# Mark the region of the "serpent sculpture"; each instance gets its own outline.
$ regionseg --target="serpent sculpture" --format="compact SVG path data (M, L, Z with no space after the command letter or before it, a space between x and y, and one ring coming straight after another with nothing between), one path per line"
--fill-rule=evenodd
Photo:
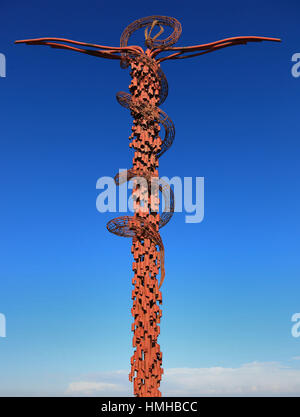
M116 235L132 238L133 267L134 275L132 282L134 288L132 292L133 306L131 310L134 320L132 324L134 353L131 359L131 371L128 378L134 383L134 395L139 397L162 396L159 388L162 375L162 354L157 340L160 332L159 325L162 313L159 305L163 302L160 288L165 278L164 259L164 248L159 229L169 223L174 211L174 195L169 185L160 179L158 173L158 160L172 145L175 134L174 122L158 107L166 100L168 93L168 85L167 80L161 68L161 63L167 60L176 60L198 56L230 46L263 41L279 41L281 39L252 36L229 38L210 43L185 47L173 47L181 35L181 25L175 18L164 16L150 16L131 23L122 33L119 47L112 47L60 38L43 38L22 40L15 43L26 43L32 45L47 45L53 48L70 50L98 57L119 60L122 68L130 67L131 81L129 88L130 93L117 92L117 100L122 106L130 110L133 120L130 148L134 148L133 167L115 176L115 183L119 186L127 181L133 180L133 199L134 215L114 218L107 223L107 229ZM146 50L136 45L128 45L129 39L133 32L145 27L145 40ZM159 215L159 190L165 198L165 208L163 214ZM164 26L171 28L171 34L164 39L157 39L164 32ZM165 133L164 138L160 138L160 124L164 127ZM151 36L154 26L159 26L159 31L155 36ZM160 285L156 278L161 268ZM172 52L160 58L158 54Z
M117 99L120 104L131 111L133 122L130 146L136 151L133 160L133 168L115 177L115 181L117 185L136 177L146 178L146 183L133 188L134 208L134 216L127 216L119 217L108 222L107 227L109 231L118 235L133 238L132 252L134 257L133 269L134 275L132 282L134 289L132 294L133 304L132 313L134 320L132 328L134 332L133 345L136 349L131 359L131 371L129 376L130 380L134 380L134 392L142 396L160 396L158 388L162 373L162 356L157 339L159 335L159 324L161 316L161 311L157 303L162 301L160 289L165 277L164 260L164 248L159 231L170 219L174 211L174 198L172 189L160 180L159 189L165 197L165 210L161 217L158 212L159 204L157 192L157 187L153 191L153 179L158 179L158 158L169 149L173 142L175 134L175 129L172 121L158 106L164 102L168 93L168 86L166 78L159 65L151 56L150 49L146 49L146 55L123 54L121 62L122 69L130 66L132 79L129 89L131 93L117 92ZM150 24L151 19L147 18L127 27L121 37L121 46L127 46L127 42L132 32ZM177 41L181 32L181 25L174 19L168 19L167 23L176 28L176 36L172 36L168 42L164 41L165 46L169 46ZM163 140L159 137L160 128L159 124L164 125L165 135ZM156 277L160 265L161 271L160 285L158 286ZM160 255L158 259L156 245L160 251ZM156 23L162 20L156 17ZM149 36L146 41L150 41Z

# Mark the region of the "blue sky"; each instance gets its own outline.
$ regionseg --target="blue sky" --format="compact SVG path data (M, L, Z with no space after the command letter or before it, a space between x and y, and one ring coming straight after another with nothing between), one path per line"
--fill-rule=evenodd
M279 375L289 367L293 377L285 373L286 386L279 386L279 394L290 392L300 395L300 361L300 338L293 338L291 316L300 311L299 290L299 101L300 79L291 76L292 54L300 52L299 5L297 1L172 1L130 2L75 1L13 1L2 4L0 51L7 57L7 78L0 78L1 100L1 269L0 311L7 318L7 338L0 338L0 395L45 395L130 393L130 383L121 391L111 389L119 372L128 372L131 353L131 241L108 234L105 225L114 215L110 213L100 214L96 209L96 180L102 176L114 176L118 169L131 167L132 153L128 146L131 123L131 114L117 103L115 95L118 90L128 91L129 71L121 69L118 62L39 46L13 45L15 39L54 36L114 46L119 44L120 34L127 25L138 18L154 14L174 16L184 27L178 45L191 45L209 42L231 36L250 35L280 37L283 44L261 43L229 48L189 60L165 62L161 65L169 83L169 95L162 108L174 121L176 132L174 144L160 160L160 176L205 176L205 218L200 224L185 224L184 213L177 213L161 232L166 252L166 278L162 288L163 306L160 341L165 370L197 369L202 383L208 375L202 369L243 370L257 362L265 376L274 365ZM94 384L94 390L72 389L76 381ZM186 386L175 390L165 384L164 392L196 393ZM259 388L258 393L273 391L269 386ZM246 391L252 383L244 381Z

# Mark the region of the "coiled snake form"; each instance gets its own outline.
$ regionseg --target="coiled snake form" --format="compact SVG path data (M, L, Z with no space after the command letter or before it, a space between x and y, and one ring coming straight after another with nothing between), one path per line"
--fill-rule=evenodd
M134 216L123 216L111 220L106 224L109 231L120 236L133 238L132 252L134 257L133 269L135 273L133 280L134 289L132 293L133 304L132 313L134 320L132 327L134 333L133 345L136 349L131 359L131 371L128 378L134 383L134 391L136 396L161 396L159 388L162 372L162 355L157 339L160 332L159 324L162 312L156 302L162 303L160 289L165 277L164 258L164 248L159 229L169 223L174 211L174 197L173 192L169 185L161 180L157 183L154 191L152 186L158 178L158 160L169 148L173 142L175 134L175 129L172 121L158 106L164 102L168 94L168 84L165 76L158 63L151 56L152 49L147 49L144 54L123 54L121 61L121 67L126 69L130 64L132 81L129 87L131 94L123 92L117 92L117 100L124 107L130 110L134 120L132 130L130 146L134 148L133 168L116 175L115 182L119 185L136 177L143 177L147 186L139 185L134 182L133 194L134 206ZM152 24L150 31L157 22L167 24L177 30L177 36L170 36L169 41L156 41L160 46L163 42L168 46L177 41L180 35L181 29L179 22L172 18L154 17L142 19L128 26L121 36L121 46L125 47L130 36L135 30ZM159 206L158 187L164 197L165 203L165 209L160 217L158 211ZM150 38L146 30L146 43L153 48L155 40ZM160 124L165 128L165 135L162 140L159 135ZM161 277L159 287L156 278L160 265ZM156 246L159 246L160 254L158 259Z
M167 114L157 107L164 102L168 94L168 84L165 76L158 63L151 56L149 48L144 55L123 54L121 61L121 68L127 68L130 64L131 68L132 82L130 86L132 93L118 92L117 97L119 104L130 110L135 120L134 132L130 137L138 136L137 140L131 146L153 159L149 162L147 157L142 161L134 160L134 168L116 175L115 182L119 185L136 177L142 177L146 179L150 187L151 179L156 179L152 163L165 153L173 143L175 132L174 124ZM167 183L159 179L159 189L164 197L165 203L165 209L158 222L158 228L150 221L138 213L138 206L134 216L123 216L110 220L107 225L107 229L116 235L142 239L149 239L160 248L160 260L161 276L159 289L165 278L164 257L164 247L158 230L169 222L174 212L174 193ZM177 36L172 35L166 40L157 40L150 38L146 30L146 45L169 46L177 41L181 32L181 24L174 18L156 16L150 18L145 18L133 23L126 28L121 37L121 47L125 47L131 34L136 30L152 23L150 34L155 24L160 23L169 24L176 32ZM155 135L158 124L162 124L165 130L165 135L163 140L157 137L152 140L153 144L149 143ZM155 191L150 194L150 199L154 197Z

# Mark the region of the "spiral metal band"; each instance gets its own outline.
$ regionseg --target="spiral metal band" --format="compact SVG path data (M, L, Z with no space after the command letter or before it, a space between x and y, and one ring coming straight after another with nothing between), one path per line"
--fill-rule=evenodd
M160 145L155 153L157 158L164 154L170 147L174 141L175 133L175 129L174 124L167 114L156 106L148 102L144 102L141 100L134 100L131 94L123 92L118 92L116 96L119 103L124 107L131 110L135 114L140 114L145 120L158 122L163 125L165 130L165 136ZM164 247L159 234L152 225L143 218L135 218L128 216L122 216L111 220L107 224L107 228L110 232L120 236L129 237L133 238L137 235L151 239L160 249L160 255L161 277L159 289L164 281L165 274L164 263ZM172 190L169 185L160 179L159 189L163 194L165 201L165 209L160 218L158 227L160 228L169 222L174 212L174 195ZM131 57L131 61L137 62L144 66L144 70L148 67L158 79L162 85L161 80L166 78L155 60L145 56ZM152 177L150 172L144 171L139 173L135 169L131 169L122 173L115 176L115 184L119 185L138 176L143 177L150 183ZM159 104L166 99L166 94L160 94L160 99Z
M152 21L157 21L157 23L173 28L173 31L171 35L165 39L149 39L145 42L148 47L167 47L171 46L177 42L181 35L182 29L180 22L176 19L172 17L164 16L157 16L155 15L142 18L135 21L126 27L121 36L120 41L120 46L123 47L128 45L128 41L131 35L136 31L141 28L148 26L154 22Z

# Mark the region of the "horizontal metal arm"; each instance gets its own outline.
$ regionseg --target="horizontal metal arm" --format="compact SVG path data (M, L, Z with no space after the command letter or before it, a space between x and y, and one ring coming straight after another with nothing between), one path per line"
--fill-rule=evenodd
M71 50L84 53L95 56L111 59L121 59L121 55L114 55L126 52L137 54L143 53L143 49L139 46L113 47L89 43L70 40L62 38L51 38L45 37L43 38L32 39L18 40L14 43L18 44L24 43L30 45L44 45L59 49L64 49ZM65 43L96 48L95 50L91 49L79 48L73 46L67 45Z
M170 55L157 60L158 62L162 62L169 59L182 59L197 56L206 53L210 52L226 47L236 45L246 44L249 42L259 42L266 41L281 42L281 39L275 38L266 37L251 36L239 37L226 38L222 40L217 41L205 44L191 46L185 47L178 47L158 48L154 49L151 54L152 58L155 58L159 53L169 51L175 52ZM197 52L199 51L203 51L202 53L183 56L183 54L187 54L193 52Z

